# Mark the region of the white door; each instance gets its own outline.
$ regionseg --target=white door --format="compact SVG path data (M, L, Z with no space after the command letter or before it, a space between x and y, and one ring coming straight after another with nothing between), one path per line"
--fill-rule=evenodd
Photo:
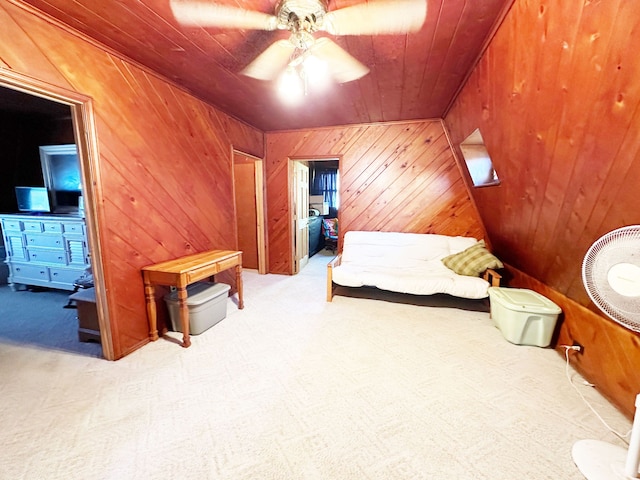
M293 161L293 198L294 228L295 232L294 239L294 273L298 273L308 263L309 257L309 230L308 225L309 191L309 169L307 165L299 161Z

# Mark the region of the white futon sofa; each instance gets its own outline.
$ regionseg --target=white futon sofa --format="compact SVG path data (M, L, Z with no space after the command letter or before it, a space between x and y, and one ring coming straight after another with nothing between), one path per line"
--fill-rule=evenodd
M419 295L429 295L440 293L471 299L479 299L488 297L488 286L499 286L501 276L494 269L503 267L502 263L485 248L484 241L469 237L408 233L367 231L349 231L344 236L342 253L328 264L327 279L327 301L332 301L335 285L350 287L358 287L367 286L389 291ZM453 267L456 271L446 266L443 260ZM467 274L455 273L461 271Z

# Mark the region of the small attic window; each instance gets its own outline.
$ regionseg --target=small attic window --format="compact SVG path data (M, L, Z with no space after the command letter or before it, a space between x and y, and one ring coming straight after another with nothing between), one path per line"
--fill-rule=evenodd
M475 129L460 145L465 162L473 183L474 187L482 187L486 186L499 185L500 181L494 168L490 157L479 129Z

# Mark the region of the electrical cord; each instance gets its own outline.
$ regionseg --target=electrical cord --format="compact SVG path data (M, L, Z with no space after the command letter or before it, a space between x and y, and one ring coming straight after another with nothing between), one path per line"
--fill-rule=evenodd
M626 444L630 444L627 439L631 433L630 429L625 435L618 432L610 426L586 399L583 394L574 383L569 370L570 365L569 352L572 351L580 351L579 348L567 345L561 345L565 350L565 356L566 360L565 369L565 373L568 380L571 385L576 391L583 401L607 429L613 434ZM586 386L594 387L595 385L585 381Z

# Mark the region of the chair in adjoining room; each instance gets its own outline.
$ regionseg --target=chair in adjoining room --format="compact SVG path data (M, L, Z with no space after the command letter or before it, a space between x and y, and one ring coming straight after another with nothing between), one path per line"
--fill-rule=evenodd
M325 218L322 222L322 230L324 238L326 248L334 252L335 252L337 248L338 236L338 218Z

